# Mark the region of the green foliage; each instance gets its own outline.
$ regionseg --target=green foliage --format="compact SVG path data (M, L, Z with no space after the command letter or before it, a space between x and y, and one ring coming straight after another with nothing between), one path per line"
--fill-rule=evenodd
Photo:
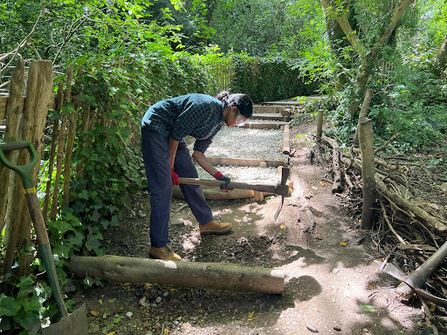
M16 278L7 275L4 279L4 287L0 296L0 314L2 317L0 320L0 332L4 332L10 334L26 334L40 328L40 324L42 319L51 315L52 309L48 307L47 299L51 291L50 287L43 283L36 282L36 278L33 276L20 277Z
M235 65L235 72L232 92L241 92L249 94L255 103L260 103L260 102L292 98L296 96L309 95L313 93L317 88L316 84L306 84L305 79L297 68L293 68L291 63L287 59L278 57L274 58L258 58L241 55L232 59Z
M21 48L20 53L24 58L38 58L51 59L57 64L61 62L66 64L89 53L106 54L111 58L132 52L137 52L141 50L156 50L167 54L171 54L171 43L181 48L181 27L172 21L172 11L168 8L159 8L158 13L161 20L157 21L152 18L152 12L153 3L145 0L140 0L129 2L122 1L88 0L80 2L72 1L50 0L42 2L45 7L41 21L32 35L28 37L28 42ZM31 31L41 11L41 4L40 0L22 1L7 1L2 6L4 20L0 20L0 54L11 52L18 46ZM180 10L182 6L180 0L172 0L173 10Z
M396 67L394 74L399 78L399 82L386 90L380 90L379 82L376 87L378 92L374 100L368 116L373 119L377 136L382 139L388 138L395 134L400 134L394 145L404 152L411 150L427 151L434 147L440 147L446 138L447 130L447 124L445 116L445 111L447 107L447 93L444 89L440 80L424 69L410 68L408 63Z

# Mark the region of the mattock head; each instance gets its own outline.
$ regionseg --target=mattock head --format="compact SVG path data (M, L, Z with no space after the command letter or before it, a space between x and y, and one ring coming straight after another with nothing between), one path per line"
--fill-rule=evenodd
M277 185L277 194L281 194L281 200L278 208L274 216L274 217L275 223L282 209L284 202L284 197L288 195L289 191L289 187L286 184L288 178L290 174L290 168L286 167L282 167L281 179L281 183Z

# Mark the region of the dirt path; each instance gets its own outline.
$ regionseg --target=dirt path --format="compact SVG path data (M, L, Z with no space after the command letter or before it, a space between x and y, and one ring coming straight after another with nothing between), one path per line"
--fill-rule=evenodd
M186 261L207 262L228 262L251 266L277 267L286 274L284 295L274 295L193 289L154 284L109 284L89 290L85 298L89 312L90 334L133 334L137 335L162 334L226 335L235 334L295 335L302 334L367 334L383 335L394 334L420 334L424 323L422 309L418 306L404 304L395 297L396 281L377 272L381 259L365 245L359 244L362 235L358 230L358 219L346 215L339 197L331 194L331 186L320 167L310 164L306 148L308 144L306 138L300 137L293 145L297 151L291 161L291 177L294 187L292 196L287 198L277 223L273 219L280 197L268 199L262 203L243 200L210 202L213 211L220 220L233 222L233 232L229 235L200 237L195 219L182 200L173 201L170 233L173 247ZM108 233L111 254L141 257L148 257L149 244L148 219L150 211L147 195L141 194L135 201L135 208L119 228ZM315 129L314 122L292 128L294 139L296 134L306 134Z

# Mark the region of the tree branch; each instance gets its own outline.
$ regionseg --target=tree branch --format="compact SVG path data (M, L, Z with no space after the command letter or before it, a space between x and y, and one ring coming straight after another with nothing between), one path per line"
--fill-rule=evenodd
M15 59L19 51L25 47L28 41L34 33L36 31L38 24L43 16L45 12L45 8L43 0L40 1L41 6L41 10L37 19L33 27L30 32L23 40L13 52L7 54L1 58L0 56L0 61L7 58L11 55L13 55L13 56L10 60L4 67L0 69L0 74L2 73L4 69L8 68L10 65Z

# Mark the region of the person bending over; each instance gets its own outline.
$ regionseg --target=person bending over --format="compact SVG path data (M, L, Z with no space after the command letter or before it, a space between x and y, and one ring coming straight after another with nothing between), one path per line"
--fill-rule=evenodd
M221 188L227 191L230 179L215 169L205 156L205 152L210 145L213 138L225 122L228 127L240 126L251 117L253 112L253 102L247 94L230 94L224 91L215 98L204 94L187 94L158 102L149 108L142 120L142 150L150 194L151 213L150 218L150 258L178 261L182 258L169 247L169 222L173 185L179 185L187 203L198 222L201 235L212 234L223 234L229 232L232 228L231 223L220 223L214 220L211 209L205 199L201 186L179 184L179 177L198 178L198 174L188 149L184 138L189 135L195 139L192 157L203 169L215 178L225 182Z

